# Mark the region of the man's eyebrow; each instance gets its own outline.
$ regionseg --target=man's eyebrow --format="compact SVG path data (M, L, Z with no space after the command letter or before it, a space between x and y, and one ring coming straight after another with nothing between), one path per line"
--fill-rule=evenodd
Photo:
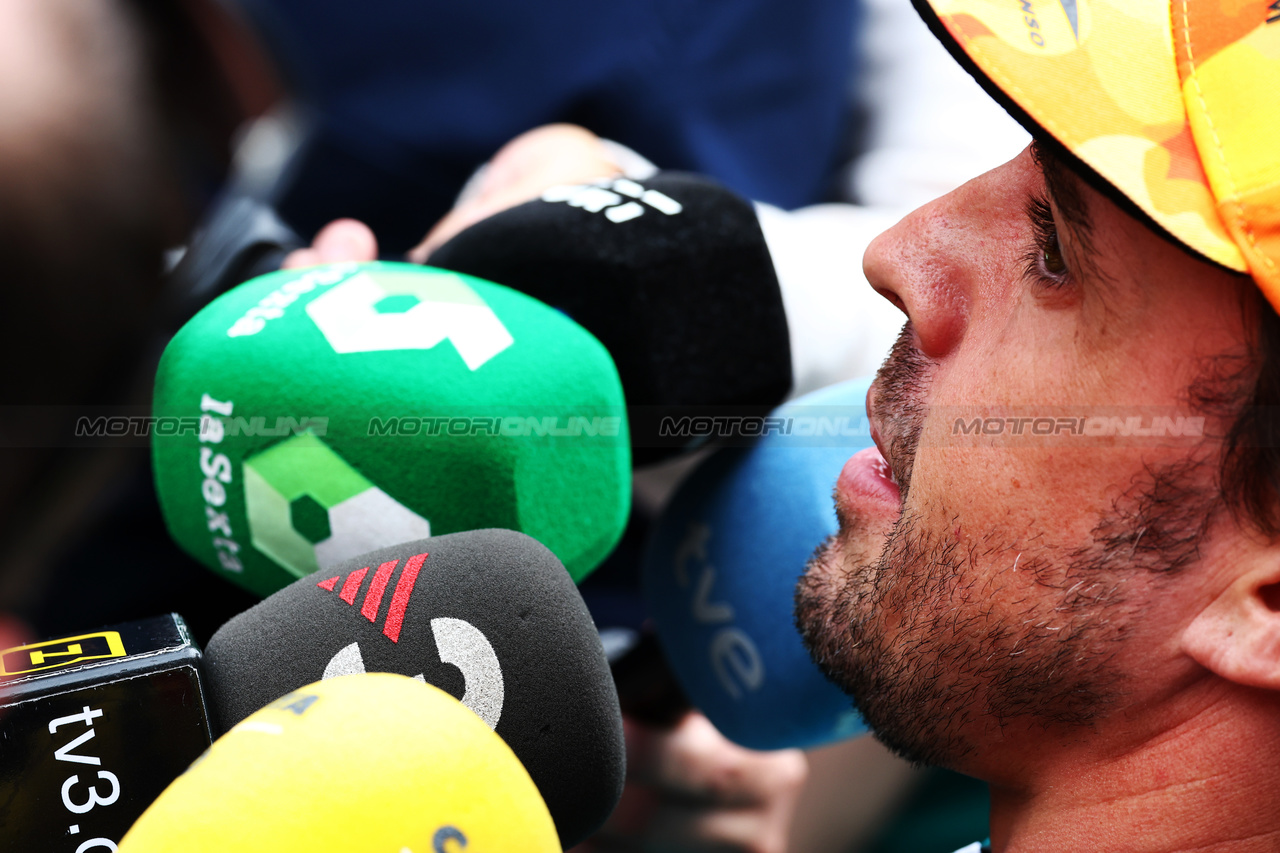
M1086 261L1096 256L1092 240L1092 225L1086 197L1082 191L1083 181L1065 161L1049 146L1037 140L1031 143L1032 158L1042 172L1048 194L1062 215Z

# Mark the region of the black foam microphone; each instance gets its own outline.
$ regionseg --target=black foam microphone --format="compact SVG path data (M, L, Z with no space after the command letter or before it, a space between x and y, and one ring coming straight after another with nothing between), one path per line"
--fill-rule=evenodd
M430 255L429 264L505 284L560 309L599 338L615 359L631 413L631 433L637 461L652 461L665 444L656 428L658 415L693 406L703 415L716 406L768 410L782 401L793 383L787 319L777 277L753 204L715 183L693 174L662 172L644 181L618 178L587 185L552 187L538 199L491 216L454 236Z
M561 562L535 539L513 531L493 529L445 535L378 550L301 579L226 623L207 644L205 657L215 724L222 732L284 694L322 678L369 671L415 676L454 695L494 729L517 755L540 790L566 849L589 835L608 817L622 792L625 756L618 700L599 638L585 604Z

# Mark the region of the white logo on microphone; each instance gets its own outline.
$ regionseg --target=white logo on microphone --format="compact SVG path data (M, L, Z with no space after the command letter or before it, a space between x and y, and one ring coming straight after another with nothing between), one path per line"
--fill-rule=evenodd
M464 681L464 694L460 702L480 717L491 729L495 729L501 715L504 701L504 679L496 653L484 634L472 624L462 619L443 617L432 619L430 623L441 661L456 666L462 673ZM357 642L353 642L335 653L324 670L322 681L344 675L361 674L367 671ZM425 682L424 674L418 674L413 678Z
M441 270L425 276L422 270L371 269L360 272L308 303L305 310L338 354L413 349L432 349L447 338L473 372L514 343L513 337L486 302L457 274Z
M252 545L294 576L301 577L392 542L409 541L431 536L431 523L378 488L316 436L305 432L246 459L243 466L245 506ZM300 524L307 514L310 509L313 525Z
M682 212L683 208L681 204L667 195L656 190L648 189L630 179L620 178L612 180L583 185L557 185L546 190L541 197L543 201L551 203L563 202L592 213L602 212L609 221L619 224L645 215L645 205L671 217ZM624 196L633 199L624 203Z
M748 634L733 624L736 612L729 601L713 601L711 597L716 578L716 571L710 561L707 547L712 537L712 531L706 524L690 523L685 537L680 543L673 558L676 581L682 589L689 589L691 581L687 568L691 563L699 570L690 608L690 614L699 626L719 626L712 637L707 651L712 668L725 692L735 700L741 700L744 690L757 691L763 686L765 678L764 665L757 647Z

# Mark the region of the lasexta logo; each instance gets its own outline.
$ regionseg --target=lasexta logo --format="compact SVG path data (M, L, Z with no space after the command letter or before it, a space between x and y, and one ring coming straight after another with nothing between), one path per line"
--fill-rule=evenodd
M427 538L431 530L429 521L395 500L356 470L319 438L309 433L291 438L245 460L244 467L245 500L252 545L299 578L387 544Z

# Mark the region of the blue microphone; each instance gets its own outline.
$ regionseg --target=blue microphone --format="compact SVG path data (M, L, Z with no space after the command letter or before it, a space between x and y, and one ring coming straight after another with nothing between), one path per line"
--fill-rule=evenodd
M701 464L682 484L656 525L642 564L642 582L646 603L669 663L689 698L728 739L754 749L813 747L867 731L848 696L825 678L807 653L793 619L794 588L814 550L838 528L831 494L844 463L857 451L873 445L864 406L870 379L858 379L827 387L791 401L741 433L761 435L752 447L723 447Z

